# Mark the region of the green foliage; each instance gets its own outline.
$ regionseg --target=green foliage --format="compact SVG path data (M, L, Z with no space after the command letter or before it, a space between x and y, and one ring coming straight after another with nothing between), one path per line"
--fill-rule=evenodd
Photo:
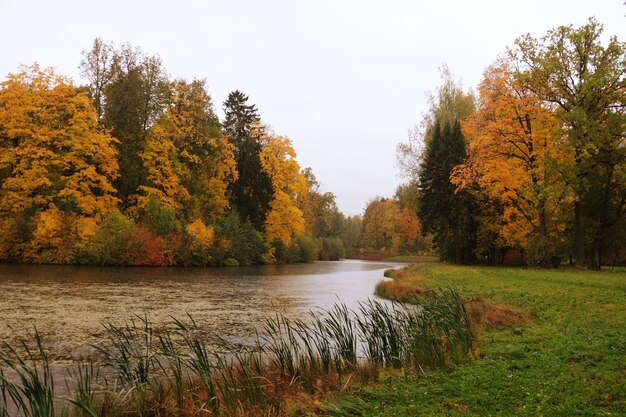
M120 265L127 264L130 260L130 255L128 252L128 246L124 234L130 230L135 226L132 220L120 212L119 210L115 209L106 214L103 219L96 232L86 244L77 258L79 263L83 263L99 265Z
M176 211L173 207L162 204L159 198L151 194L141 216L141 223L146 226L149 231L159 236L166 236L173 233L180 232L181 227L177 217Z
M343 230L341 232L339 236L346 249L346 256L353 257L357 254L362 238L362 217L357 215L355 216L349 216L345 218Z
M91 70L83 65L84 72L98 70L108 74L106 83L102 88L104 99L102 121L106 127L110 129L113 136L118 139L119 168L120 176L114 185L123 204L128 205L130 201L129 197L137 192L138 187L145 184L147 173L139 155L144 149L149 130L162 114L169 87L159 56L147 56L138 48L133 48L130 44L125 44L116 51L110 45L112 56L107 67L105 61ZM91 85L92 96L96 96L97 85ZM91 59L87 53L86 60Z
M320 258L323 260L338 260L346 258L346 249L341 239L339 238L322 238L322 246L320 254Z
M454 125L447 124L442 127L436 122L432 137L427 145L421 167L418 188L418 199L419 207L418 214L422 227L422 234L432 233L434 237L434 243L441 259L458 263L468 263L474 261L474 256L476 229L474 218L474 200L466 191L457 192L455 187L450 181L450 177L454 168L462 162L466 156L465 141L461 132L460 124L457 120Z
M306 235L299 235L294 239L294 243L297 247L299 251L299 257L298 261L307 263L312 262L318 260L321 249L319 240Z
M272 181L262 168L259 156L262 148L260 138L254 134L253 128L257 126L260 119L254 105L247 104L248 96L236 90L230 93L224 104L224 112L226 116L224 123L224 131L229 141L234 146L234 154L237 166L238 178L231 186L232 197L235 208L243 219L251 221L256 228L261 230L265 220L273 194Z
M233 258L241 265L249 265L261 263L263 255L270 248L263 239L262 234L255 229L252 223L248 220L242 220L236 212L232 212L217 223L216 228L218 235L229 242L228 247L222 252L216 254L214 262L221 264L226 258Z
M563 145L573 156L573 166L561 168L566 177L566 182L576 195L573 223L576 261L578 266L583 266L586 257L590 258L592 267L598 270L601 266L603 253L608 250L605 234L624 216L625 164L626 158L623 138L626 133L626 93L626 44L611 36L607 44L602 42L603 26L591 17L588 23L578 28L563 26L550 30L541 40L528 35L517 38L515 48L508 51L517 64L517 76L522 84L527 86L547 105L555 108L555 114L562 126L559 133L563 138Z

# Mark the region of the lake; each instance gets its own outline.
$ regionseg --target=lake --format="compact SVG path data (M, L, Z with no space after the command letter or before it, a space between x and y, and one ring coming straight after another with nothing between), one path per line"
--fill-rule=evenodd
M32 341L35 327L41 335L46 349L54 362L71 362L91 355L94 351L89 345L101 342L104 335L103 323L122 324L136 316L146 317L157 324L171 322L171 317L184 319L189 313L203 330L232 338L245 337L266 317L278 313L295 318L304 318L309 310L328 307L339 300L356 309L359 302L372 298L375 284L382 279L384 270L405 265L399 263L346 260L333 262L318 262L306 264L260 266L232 268L151 268L21 265L0 264L0 340L14 345L21 337Z

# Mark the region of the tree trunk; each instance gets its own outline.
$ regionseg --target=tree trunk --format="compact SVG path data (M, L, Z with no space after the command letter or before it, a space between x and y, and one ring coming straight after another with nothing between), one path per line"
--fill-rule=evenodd
M594 243L592 264L590 265L590 269L599 271L600 269L601 271L601 244L602 243L595 239Z
M585 261L585 232L584 217L582 201L579 200L574 203L575 219L575 252L576 268L583 268Z

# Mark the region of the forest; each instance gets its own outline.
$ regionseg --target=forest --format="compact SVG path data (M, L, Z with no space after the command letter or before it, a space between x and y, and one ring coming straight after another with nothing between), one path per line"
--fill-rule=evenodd
M275 133L261 118L257 108L242 91L232 91L223 105L224 120L218 118L205 80L170 79L159 57L127 44L118 47L99 38L83 54L81 69L87 85L75 86L69 79L37 65L21 68L0 84L0 260L12 262L112 265L240 265L340 259L347 256L373 259L398 255L436 252L442 260L455 263L521 263L542 267L557 266L566 261L598 270L603 264L626 261L626 46L613 37L603 44L603 26L592 18L582 27L561 26L538 38L523 35L487 69L476 93L464 89L444 67L441 86L430 96L429 109L407 142L398 146L399 166L409 181L399 186L393 198L376 197L368 202L362 215L346 216L338 210L333 193L322 191L312 169L299 167L291 139Z

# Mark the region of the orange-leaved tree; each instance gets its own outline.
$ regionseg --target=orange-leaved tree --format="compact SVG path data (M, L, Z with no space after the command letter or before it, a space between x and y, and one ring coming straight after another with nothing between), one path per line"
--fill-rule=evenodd
M545 266L549 265L550 258L557 254L557 249L564 226L562 217L563 205L572 202L561 173L571 162L571 157L564 152L557 129L557 121L551 110L528 89L518 83L510 70L510 64L503 58L486 71L479 89L478 111L463 123L463 132L468 141L469 155L467 161L456 168L452 176L452 181L460 189L468 188L475 183L492 197L500 200L504 206L501 236L508 245L519 247L525 250L530 263Z

